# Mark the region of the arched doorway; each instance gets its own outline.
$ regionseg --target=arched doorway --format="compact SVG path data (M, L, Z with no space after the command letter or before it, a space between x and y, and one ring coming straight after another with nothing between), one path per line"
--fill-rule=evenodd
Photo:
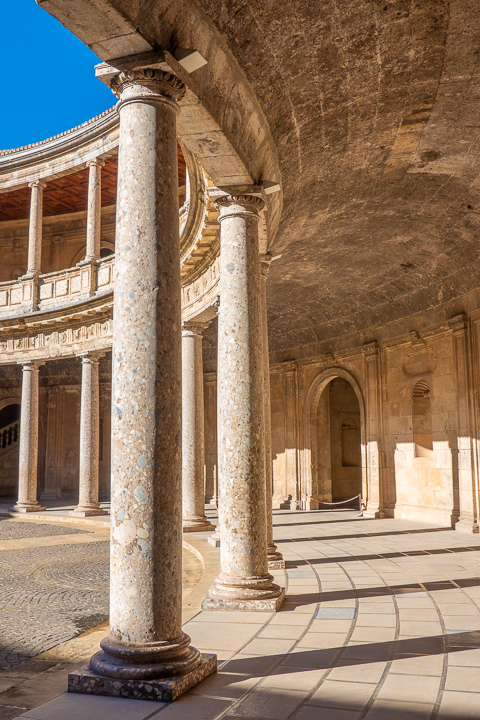
M10 497L16 494L18 479L18 459L20 427L20 403L16 400L3 405L0 410L0 495Z
M317 473L320 481L318 499L321 507L321 502L341 502L360 494L362 489L361 445L360 424L360 407L353 387L346 379L338 377L331 380L320 397L317 409Z
M340 502L361 494L364 501L368 500L368 488L369 476L367 464L367 452L365 432L365 407L362 393L356 379L347 371L338 367L332 367L319 374L312 383L305 400L304 410L305 424L304 446L300 457L302 509L325 509L329 506L322 503ZM350 507L358 507L358 499L350 503Z

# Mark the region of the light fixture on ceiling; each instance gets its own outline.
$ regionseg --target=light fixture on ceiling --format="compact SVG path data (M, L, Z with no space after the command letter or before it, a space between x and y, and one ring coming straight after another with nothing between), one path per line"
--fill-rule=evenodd
M191 73L207 64L207 61L198 51L193 49L178 48L175 52L174 56L178 63L189 73Z
M279 182L265 180L264 182L263 180L262 186L263 190L266 195L272 194L280 191L281 188Z

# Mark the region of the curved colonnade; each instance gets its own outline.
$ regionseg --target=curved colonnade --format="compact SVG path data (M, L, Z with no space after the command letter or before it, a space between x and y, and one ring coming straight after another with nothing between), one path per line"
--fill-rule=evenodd
M0 365L7 369L1 384L0 408L21 398L21 433L9 422L6 443L19 443L17 512L42 511L42 499L56 499L62 490L54 471L59 449L47 447L39 463L40 375L43 379L46 433L57 441L61 422L54 384L70 395L72 382L49 381L49 365L69 361L81 366L79 410L78 505L74 513L84 516L100 514L102 446L102 408L110 405L110 385L102 379L112 350L112 457L104 460L107 475L112 474L112 532L111 631L88 669L72 680L75 690L104 693L112 677L130 697L173 699L214 670L216 659L199 655L181 629L179 594L181 531L210 530L204 511L205 495L218 501L222 568L203 604L204 610L271 610L280 607L284 593L267 571L284 563L273 542L271 508L276 507L311 509L343 499L358 488L368 516L420 518L427 508L430 519L478 533L478 498L475 379L473 363L478 327L476 296L425 313L412 331L410 318L377 330L376 339L364 337L268 353L266 286L282 193L271 195L253 179L226 137L177 76L151 67L124 73L106 66L101 70L119 97L120 122L113 110L63 135L28 148L0 153L0 189L3 196L0 241L9 260L0 283ZM202 338L218 320L217 359L202 359ZM439 392L436 406L429 400L433 388L447 377L451 393ZM337 450L341 457L337 492L331 483ZM214 454L218 475L205 478L205 468ZM333 428L340 417L338 448L334 449ZM42 462L45 469L42 488L36 486ZM83 192L85 203L81 210L75 197ZM178 169L183 168L185 184L177 182ZM203 138L194 136L201 119ZM101 193L104 174L111 184ZM214 416L215 429L203 427ZM47 198L53 211L44 213ZM275 157L265 167L276 168ZM183 512L180 487L183 478Z

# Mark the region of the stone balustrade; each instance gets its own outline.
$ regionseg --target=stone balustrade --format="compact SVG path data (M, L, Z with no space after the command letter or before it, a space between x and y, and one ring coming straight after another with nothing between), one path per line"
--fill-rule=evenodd
M62 307L111 290L113 286L113 273L114 257L110 256L97 262L79 264L71 268L34 277L24 277L17 280L0 284L0 319L18 316L36 310L45 311Z

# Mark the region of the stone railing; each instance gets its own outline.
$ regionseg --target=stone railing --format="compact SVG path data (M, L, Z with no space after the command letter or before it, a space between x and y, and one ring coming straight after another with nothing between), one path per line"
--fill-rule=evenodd
M10 450L18 444L19 436L20 421L17 420L11 424L0 429L0 455Z
M0 284L0 318L14 317L36 311L44 311L60 308L110 290L113 286L113 272L114 256L110 256L97 262L85 262L64 270L33 277L26 276L14 281Z

